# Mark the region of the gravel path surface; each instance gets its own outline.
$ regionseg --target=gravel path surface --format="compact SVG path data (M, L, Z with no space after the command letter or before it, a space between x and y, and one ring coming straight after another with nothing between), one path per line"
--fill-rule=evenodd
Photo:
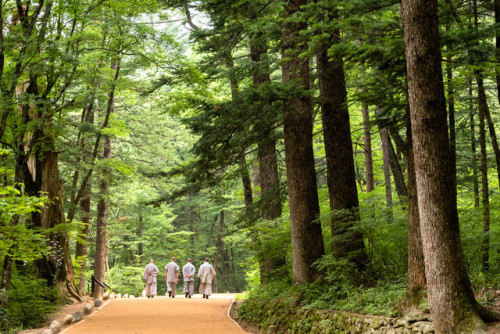
M202 299L201 295L195 295L190 299L185 298L184 295L179 295L175 298L159 297L153 299L141 298L112 300L107 305L84 320L66 329L61 333L68 334L147 334L151 333L184 334L205 334L209 333L224 334L237 334L246 333L238 324L228 317L227 313L231 303L231 295L222 294L220 295L212 295L208 300Z

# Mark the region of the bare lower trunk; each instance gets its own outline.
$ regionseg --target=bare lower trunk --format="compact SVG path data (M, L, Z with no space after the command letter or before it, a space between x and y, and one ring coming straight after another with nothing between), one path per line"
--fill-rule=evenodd
M321 225L317 220L319 215L319 204L316 186L316 178L315 165L312 141L312 111L311 100L306 92L310 89L309 76L309 60L298 56L305 46L301 41L300 31L306 27L305 22L292 22L286 19L300 13L301 6L308 4L306 0L292 0L285 3L284 14L285 18L282 29L282 57L285 61L282 66L282 77L284 83L296 82L300 84L303 92L300 96L287 98L284 102L284 133L287 179L290 214L293 267L293 278L295 283L305 283L312 282L319 273L310 265L324 255L324 248Z
M459 231L456 195L453 178L453 161L449 144L440 49L437 0L403 0L402 7L404 27L406 60L408 75L408 90L411 118L420 223L424 253L429 305L437 333L469 333L477 329L486 330L482 317L488 315L475 299L467 272Z
M42 184L41 191L49 196L51 203L42 209L41 218L42 227L47 228L52 228L58 225L66 224L63 204L62 185L62 181L59 173L57 153L52 151L44 154L42 174ZM52 247L49 259L50 267L54 268L54 277L57 286L65 286L69 296L80 300L80 295L74 283L74 269L72 263L68 236L65 230L58 233L49 233L49 237Z
M408 275L406 296L404 313L412 312L417 309L425 295L426 282L425 273L425 265L420 227L420 225L416 179L411 130L411 126L408 115L407 125L408 151L407 157L408 183Z
M96 249L94 267L94 276L100 283L104 282L106 269L107 255L106 236L108 213L109 203L108 205L109 187L109 182L104 179L100 181L99 192L100 198L97 205L97 212L96 223L97 227L96 236ZM103 287L99 283L94 284L93 298L97 299L101 299L104 291ZM111 156L110 139L107 139L105 143L105 152L104 156L109 158Z

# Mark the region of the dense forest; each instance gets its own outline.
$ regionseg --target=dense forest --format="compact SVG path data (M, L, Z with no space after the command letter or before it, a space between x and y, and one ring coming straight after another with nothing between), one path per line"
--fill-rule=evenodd
M5 334L39 326L51 312L64 303L102 297L103 289L98 283L91 292L92 277L107 284L111 291L139 295L144 288L142 273L150 258L162 269L175 255L180 266L189 256L197 268L207 256L217 271L214 291L244 292L241 316L256 320L268 301L280 299L311 309L329 309L381 315L431 314L436 333L471 333L500 318L494 311L495 291L500 289L500 125L500 0L155 0L1 0L0 5L0 197L0 331ZM159 294L165 294L165 286L159 283Z

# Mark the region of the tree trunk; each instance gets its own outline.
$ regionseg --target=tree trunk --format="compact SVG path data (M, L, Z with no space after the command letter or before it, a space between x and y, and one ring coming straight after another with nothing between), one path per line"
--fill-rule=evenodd
M3 310L7 310L8 304L8 295L10 288L11 281L12 275L12 265L13 261L11 256L5 254L2 269L2 278L0 288L0 305ZM3 315L6 316L8 315Z
M473 91L472 85L472 81L469 81L469 99L470 103L469 108L469 114L471 134L471 166L473 174L473 188L475 208L480 208L479 189L477 161L475 130L475 124L474 117L475 113L474 106L472 91Z
M10 288L12 276L12 269L13 259L7 250L7 256L5 254L2 269L2 278L0 284L0 305L2 309L6 310L8 306L8 295ZM20 190L23 178L23 174L22 166L24 162L23 156L16 156L15 174L14 178L16 189ZM19 220L19 215L14 215L11 221L11 225L14 226L18 224ZM6 313L5 316L9 316Z
M275 124L268 124L267 128L261 129L263 135L261 139L257 144L258 146L257 153L259 161L259 178L261 191L260 196L260 206L263 219L267 221L280 218L282 214L282 208L280 194L280 182L276 152L276 140L273 138L274 132L272 128ZM267 52L267 42L262 34L251 35L250 51L252 61L255 65L252 73L253 83L255 87L270 82L269 66L261 64L262 58ZM281 275L280 269L285 265L284 259L287 254L283 254L283 248L278 249L273 249L271 253L262 254L258 257L261 264L261 282L266 283L274 279L278 279ZM268 242L261 237L260 244Z
M282 31L282 58L284 62L282 66L282 79L285 84L295 82L301 86L303 93L298 96L292 96L284 99L284 133L287 179L290 213L292 251L293 265L293 278L295 283L306 283L314 281L319 273L309 265L324 255L324 248L321 225L317 220L319 216L319 204L316 186L316 178L315 165L312 141L312 111L311 100L307 92L310 88L309 77L309 59L298 56L305 47L301 40L300 31L307 27L305 22L291 22L289 18L299 13L302 6L307 4L307 0L290 0L285 4Z
M392 143L390 136L387 136L387 140L390 166L394 180L395 185L397 194L401 204L406 204L407 200L408 193L403 174L400 164Z
M80 207L82 214L82 222L84 226L80 234L81 244L78 240L76 244L75 255L76 261L80 262L81 269L78 290L82 296L85 292L86 282L87 256L88 251L87 244L90 227L90 220L91 198L91 186L89 182L85 187L84 195L80 201ZM89 105L85 110L86 110L82 118L82 123L87 122L85 123L94 124L94 113L93 106ZM73 192L71 197L73 201L76 195L76 185L79 173L75 171L72 190ZM80 145L82 150L86 147L83 135L80 139Z
M384 126L379 125L379 132L382 146L383 160L383 165L384 179L386 199L386 205L388 209L389 216L392 217L392 195L390 167L389 150L389 140L387 128ZM375 112L379 116L384 111L379 107L378 106Z
M411 128L410 117L408 113L407 118L407 142L408 148L407 159L408 181L408 274L405 307L404 313L414 312L418 307L424 296L426 284L425 269L425 265L420 227L419 213L416 180Z
M496 63L500 62L500 31L498 28L500 25L500 0L494 0L495 26L496 24L497 29L495 31L495 49L497 61L498 62ZM496 71L496 78L497 88L498 94L497 92L499 103L500 101L500 70L497 63Z
M479 140L481 156L480 157L481 182L482 188L482 210L483 230L483 234L481 248L481 266L483 271L485 272L489 270L489 258L490 240L489 236L490 224L490 210L489 195L488 172L487 158L486 137L485 119L486 111L488 108L483 81L483 77L481 71L477 71L476 76L478 88L479 123Z
M363 130L364 132L364 155L366 178L366 190L368 193L374 190L374 181L373 162L371 140L371 127L370 123L369 114L368 104L362 103ZM363 93L366 89L364 86L362 90Z
M220 211L219 224L219 232L217 236L217 244L218 254L220 255L221 265L222 276L223 286L223 292L227 292L227 273L226 271L227 267L225 264L225 257L224 252L225 254L223 239L224 233L225 213L224 209Z
M138 218L138 222L137 235L140 241L138 245L138 252L139 260L142 264L142 258L144 254L144 243L142 242L143 238L142 238L144 230L144 225L143 216L142 212L140 212Z
M327 180L330 202L330 208L333 214L331 224L332 250L337 258L348 258L356 264L359 269L363 269L367 261L364 244L363 235L355 225L359 220L359 206L349 117L343 60L339 57L330 61L328 54L328 49L331 44L336 44L340 42L340 33L337 29L332 35L332 39L323 42L317 54L317 67L325 149L327 165Z
M449 135L450 147L452 158L453 173L454 179L454 184L456 188L456 160L457 162L456 153L456 138L455 115L455 109L454 88L453 79L452 64L452 60L450 56L447 61L446 70L447 83L448 103L448 113ZM449 30L448 24L446 29Z
M234 261L235 256L234 253L234 248L232 244L231 247L231 267L233 275L233 279L235 291L236 293L240 293L241 291L238 282L236 272L236 267Z
M485 311L475 299L467 272L460 236L458 218L456 192L453 181L453 162L449 144L440 48L437 5L437 0L403 0L402 7L405 41L405 48L408 77L408 87L417 189L418 201L428 292L428 300L436 333L461 333L487 329L480 316L488 317Z
M90 199L91 192L90 185L87 185L87 189L85 193L84 197L80 202L80 208L83 215L81 219L84 226L80 233L80 237L82 240L82 242L77 241L76 245L75 256L76 259L80 264L81 269L79 282L78 286L78 290L81 295L85 294L86 281L87 257L87 245L88 237L90 229L90 219L91 197Z
M109 204L108 200L109 194L109 181L103 178L100 182L99 189L99 196L100 198L97 205L97 211L96 222L97 226L96 237L96 248L94 268L94 276L101 284L104 282L106 269L107 256L106 235L107 224ZM111 159L111 140L109 137L104 140L104 147L103 158L107 159ZM104 288L98 284L94 284L93 298L97 299L101 299L104 291Z
M109 204L109 181L105 178L101 178L99 188L100 198L97 205L97 213L96 222L97 226L96 237L96 250L94 268L94 276L100 283L104 282L107 263L107 255L106 234L108 214ZM108 98L107 110L106 115L111 115L114 111L114 99L116 84L120 71L120 61L116 63L112 63L111 68L115 70L114 80ZM105 136L103 155L103 159L110 159L112 142L110 136ZM104 290L98 283L94 285L93 298L101 300Z

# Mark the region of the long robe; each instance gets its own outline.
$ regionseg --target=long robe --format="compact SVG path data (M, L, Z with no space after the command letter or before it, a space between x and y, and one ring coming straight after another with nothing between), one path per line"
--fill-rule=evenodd
M176 293L176 289L177 279L178 278L177 274L179 270L179 266L173 261L171 262L165 266L166 274L167 292L168 292L172 293L170 294L175 297Z
M182 271L183 276L184 280L184 293L189 295L191 297L194 293L194 284L195 279L194 277L196 270L195 266L192 263L188 262L187 264L183 266Z
M158 268L152 263L148 263L150 264L146 265L143 277L146 283L146 296L148 297L157 295L157 282Z
M198 276L200 280L200 283L199 292L204 295L209 296L212 294L212 282L213 278L217 275L213 267L210 263L206 262L204 262L200 267L198 272Z

